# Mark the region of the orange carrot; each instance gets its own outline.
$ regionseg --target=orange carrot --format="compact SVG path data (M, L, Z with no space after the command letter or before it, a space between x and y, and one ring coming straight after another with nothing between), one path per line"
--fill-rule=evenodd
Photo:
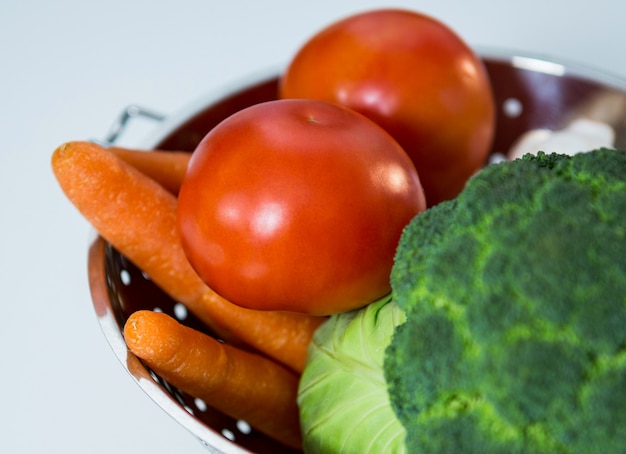
M59 184L69 199L102 236L150 276L153 281L171 293L172 297L183 302L200 298L204 287L184 256L169 253L179 247L176 217L177 198L157 183L97 144L86 142L69 142L56 149L52 156L52 168Z
M327 318L295 313L251 310L235 305L216 294L201 280L189 263L183 250L177 228L176 213L177 198L154 181L101 146L88 142L69 142L56 149L52 157L52 167L59 184L69 199L104 238L142 270L164 291L174 299L184 304L219 336L229 343L238 340L299 372L305 367L307 349L314 332Z
M167 189L174 194L178 194L179 189L185 174L192 153L184 151L171 151L157 150L149 151L116 147L111 147L108 149L119 158L125 161L162 185Z
M163 313L142 310L131 314L124 327L124 336L129 349L140 358L157 374L182 391L202 400L209 406L237 419L242 419L261 432L290 447L300 449L302 445L298 409L296 400L299 376L295 373L267 358L220 342L211 337L179 323L171 317Z
M244 308L236 305L223 298L209 288L205 286L200 299L187 303L190 310L202 320L210 320L220 326L228 329L231 336L287 366L296 372L301 373L306 365L308 347L315 331L328 318L292 312L270 311L261 311Z

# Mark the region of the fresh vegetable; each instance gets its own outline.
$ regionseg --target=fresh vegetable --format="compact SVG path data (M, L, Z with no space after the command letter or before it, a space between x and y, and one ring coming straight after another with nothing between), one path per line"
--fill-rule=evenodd
M129 317L124 327L124 338L130 350L147 364L154 372L182 391L202 400L208 405L236 419L244 419L253 427L292 448L300 448L302 444L296 400L298 375L265 357L224 344L209 336L181 324L166 314L144 310L135 312Z
M469 181L462 193L452 201L443 202L416 216L403 232L392 273L392 300L383 307L391 312L401 311L407 319L391 318L378 307L334 316L315 334L310 361L304 371L299 395L305 447L312 446L311 452L337 435L340 452L380 452L385 442L373 428L376 410L391 405L397 419L389 418L386 424L406 427L406 452L537 453L625 452L626 398L626 278L626 151L602 149L570 156L544 153L488 166ZM393 336L383 355L384 381L379 380L380 353ZM375 401L358 405L364 394ZM389 433L397 437L397 427L388 428ZM344 441L357 442L353 451ZM364 393L361 381L371 384Z
M495 107L489 79L482 62L461 38L447 26L431 17L413 11L393 9L380 9L357 14L338 21L318 32L299 49L284 72L280 82L280 97L285 98L305 98L336 102L360 112L384 127L411 156L419 173L429 207L457 195L469 177L485 164L491 146L495 128Z
M186 303L199 299L205 286L193 271L182 251L176 228L176 197L150 178L115 156L112 152L94 143L76 141L64 143L53 152L51 164L57 181L67 197L100 234L150 276L155 283L165 289L177 300ZM215 325L210 328L219 329Z
M185 174L187 166L191 156L191 152L181 151L149 150L141 150L116 147L110 147L109 150L119 158L130 164L146 175L158 182L167 189L174 194L178 194L179 189Z
M540 154L486 168L472 180L455 201L447 202L418 216L403 235L392 276L393 299L406 312L407 322L399 327L387 352L384 366L392 405L407 430L407 445L415 452L557 453L626 452L626 397L626 278L626 152L603 149L573 156Z
M404 314L392 301L388 295L364 308L332 316L327 322L318 329L309 348L308 362L301 378L298 396L305 452L316 453L390 453L399 454L404 452L405 430L396 417L389 401L383 369L384 351L391 340L396 327L405 320Z
M177 201L175 196L151 179L101 146L87 142L68 142L55 150L52 157L52 167L58 182L68 198L103 237L149 276L160 287L174 299L183 303L221 338L230 342L243 342L297 371L302 371L306 358L306 350L314 331L326 319L303 314L249 310L233 304L213 292L198 276L190 265L183 250L177 228L176 213Z
M184 248L193 267L211 288L234 303L258 310L282 310L324 315L353 309L374 301L390 291L389 276L397 243L403 228L413 216L425 208L424 196L415 168L406 154L384 130L360 114L330 103L310 100L277 100L254 105L232 115L209 132L195 150L179 193L178 222Z

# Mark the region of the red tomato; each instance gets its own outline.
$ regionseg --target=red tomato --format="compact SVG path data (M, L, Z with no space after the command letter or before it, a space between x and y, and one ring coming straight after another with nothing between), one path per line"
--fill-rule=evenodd
M434 19L416 12L390 9L372 11L352 16L331 25L312 37L297 53L283 75L280 85L280 98L307 98L336 102L358 111L378 123L393 136L412 158L419 174L429 206L457 195L471 175L485 164L493 138L495 126L494 102L488 75L482 63L470 48L448 27Z
M404 151L382 128L358 113L331 103L309 100L280 100L258 104L235 113L209 132L194 151L179 194L178 217L183 246L193 267L208 285L235 304L259 310L286 310L322 315L346 311L369 303L390 291L389 277L394 255L403 227L425 207L424 195L414 166Z

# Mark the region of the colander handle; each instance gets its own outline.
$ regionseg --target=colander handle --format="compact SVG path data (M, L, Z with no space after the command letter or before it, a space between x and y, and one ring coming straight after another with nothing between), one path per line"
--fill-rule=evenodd
M130 121L136 118L143 118L156 121L163 121L166 117L166 116L149 109L144 108L136 105L129 105L123 110L114 122L105 136L103 142L108 145L111 145L116 143L120 136L127 128L130 123Z

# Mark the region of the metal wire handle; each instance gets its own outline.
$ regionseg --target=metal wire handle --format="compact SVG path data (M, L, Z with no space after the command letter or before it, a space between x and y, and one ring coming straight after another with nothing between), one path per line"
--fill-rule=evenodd
M114 144L118 140L120 136L126 129L133 118L144 118L156 121L161 121L165 120L166 116L151 110L135 105L129 105L123 110L104 137L103 142L108 145Z

